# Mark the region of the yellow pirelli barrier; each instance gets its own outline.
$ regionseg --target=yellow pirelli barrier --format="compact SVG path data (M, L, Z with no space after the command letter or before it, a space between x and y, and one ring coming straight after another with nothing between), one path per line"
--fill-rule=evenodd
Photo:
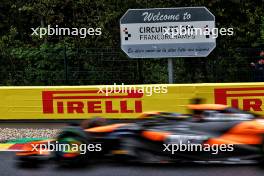
M264 107L263 103L264 93L264 83L230 83L222 84L162 84L127 86L122 85L102 86L67 86L45 87L0 87L0 120L43 119L84 119L99 116L107 118L125 118L129 119L137 118L142 112L158 111L162 111L183 113L187 113L186 105L190 102L190 99L198 97L206 99L206 103L211 103L226 104L234 107L238 107L244 110L251 111L264 115Z

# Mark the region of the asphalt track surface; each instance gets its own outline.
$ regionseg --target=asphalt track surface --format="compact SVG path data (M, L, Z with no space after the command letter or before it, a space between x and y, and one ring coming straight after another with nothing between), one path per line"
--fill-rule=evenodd
M27 167L18 165L14 157L14 153L8 152L0 152L0 175L3 176L54 176L107 176L149 176L212 176L264 176L264 167L249 165L202 165L198 164L178 165L161 165L163 166L153 165L142 166L136 165L129 165L113 163L99 163L91 165L86 167L80 168L63 168L59 167L54 163L44 163L38 167L34 167L28 166Z
M104 161L90 165L80 168L63 168L59 167L54 163L50 162L41 164L37 167L35 166L27 165L23 166L19 165L15 158L15 152L0 152L0 176L264 176L264 165L263 167L252 165L211 165L191 164L165 165L167 164L159 165L158 164L152 165L143 165L145 166L135 164L131 165L120 163L108 163ZM6 127L23 128L28 127L39 128L44 126L54 128L61 128L66 124L54 124L50 123L46 124L42 123L27 123L27 125L24 123L10 123L1 123L0 127Z
M178 165L150 165L144 166L113 163L97 163L86 167L78 168L63 168L59 167L54 163L44 163L37 167L26 166L22 166L17 163L14 157L14 153L10 152L1 152L0 155L1 160L0 163L0 175L3 176L264 176L264 167L257 166L251 165L202 165L198 164Z

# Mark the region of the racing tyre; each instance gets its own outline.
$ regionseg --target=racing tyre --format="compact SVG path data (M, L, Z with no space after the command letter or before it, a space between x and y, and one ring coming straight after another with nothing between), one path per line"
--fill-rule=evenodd
M86 165L88 161L89 157L89 152L87 151L88 150L84 151L81 150L81 146L88 146L89 142L89 139L77 134L69 133L64 133L60 135L59 135L57 139L57 145L58 147L55 152L55 159L59 166L70 166L77 167Z

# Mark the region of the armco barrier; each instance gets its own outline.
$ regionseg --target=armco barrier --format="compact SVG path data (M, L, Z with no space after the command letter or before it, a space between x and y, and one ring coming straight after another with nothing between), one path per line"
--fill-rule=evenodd
M218 83L214 84L180 84L144 85L145 87L156 86L167 86L167 93L153 93L151 97L148 94L140 92L136 93L131 92L123 93L115 93L107 95L97 92L106 86L67 86L45 87L0 87L0 119L5 120L20 119L18 120L29 119L83 119L95 116L100 116L108 118L137 118L142 112L155 111L167 111L172 112L187 113L186 105L189 103L190 99L195 97L204 98L207 103L215 103L226 104L246 110L253 111L260 114L264 114L264 107L263 103L264 97L264 83L228 83L222 84ZM136 86L142 88L142 85Z

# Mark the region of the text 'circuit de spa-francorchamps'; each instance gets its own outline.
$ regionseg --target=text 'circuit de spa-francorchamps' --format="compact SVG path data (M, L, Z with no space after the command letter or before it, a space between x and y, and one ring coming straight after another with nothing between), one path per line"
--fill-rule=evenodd
M264 0L113 0L1 0L0 5L0 176L226 176L264 176Z

